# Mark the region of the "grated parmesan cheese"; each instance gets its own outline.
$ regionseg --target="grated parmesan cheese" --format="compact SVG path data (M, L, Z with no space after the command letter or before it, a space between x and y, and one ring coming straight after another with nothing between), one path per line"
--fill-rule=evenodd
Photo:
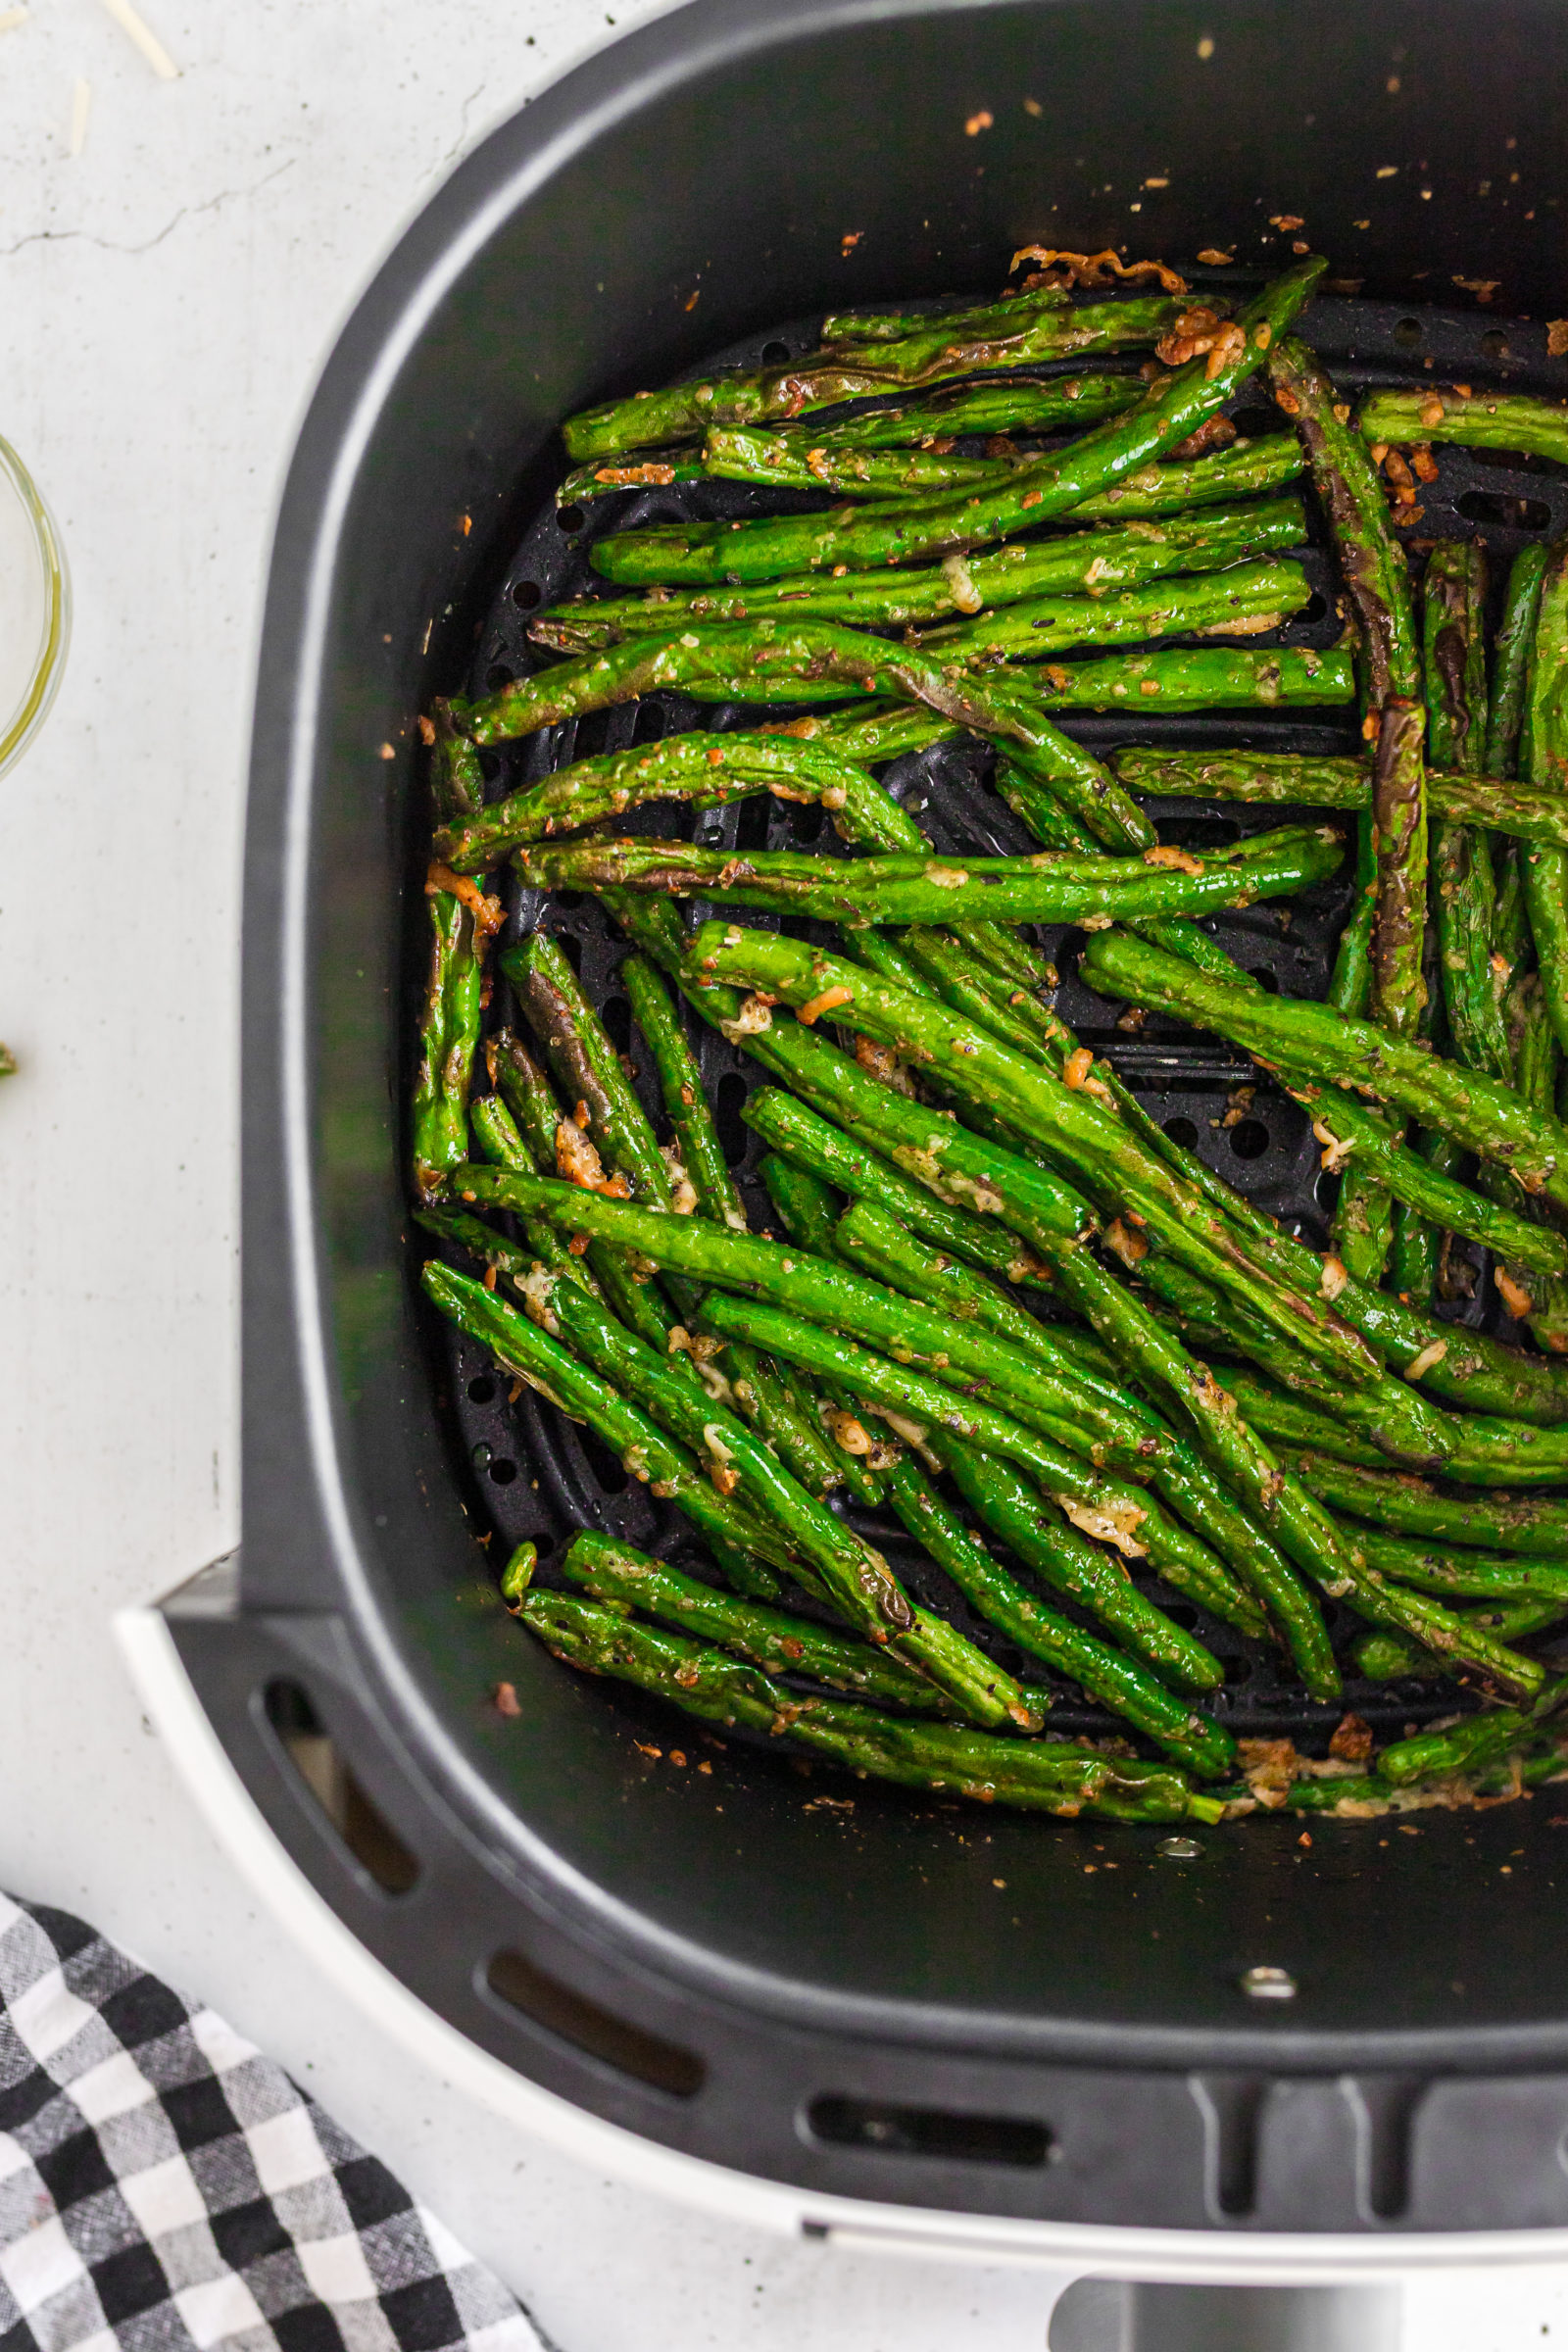
M169 81L179 77L179 71L163 45L128 0L102 0L106 11L127 35L159 77Z

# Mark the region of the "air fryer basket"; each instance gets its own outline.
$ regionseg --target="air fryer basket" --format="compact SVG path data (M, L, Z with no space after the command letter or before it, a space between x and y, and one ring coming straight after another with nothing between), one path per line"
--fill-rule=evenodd
M1568 2224L1568 1989L1556 1922L1555 1799L1401 1826L1253 1819L1172 1858L1151 1833L924 1805L743 1747L679 1740L666 1716L552 1662L496 1608L486 1548L589 1523L668 1539L641 1491L428 1326L415 1295L399 1104L410 1052L410 932L426 820L411 723L432 693L522 662L532 589L554 598L583 554L550 510L559 416L608 392L676 373L718 346L805 348L823 303L988 288L1014 245L1039 237L1185 256L1222 242L1246 270L1279 258L1292 213L1365 295L1320 302L1307 327L1351 384L1411 374L1568 390L1541 323L1556 310L1559 17L1548 8L981 4L773 6L699 0L582 69L487 142L412 227L344 331L304 429L278 525L261 667L247 865L245 1016L245 1545L237 1588L170 1612L179 1649L228 1751L281 1838L362 1939L437 2011L544 2085L669 2145L821 2191L1040 2219L1226 2230L1482 2230ZM1209 1126L1246 1067L1149 1026L1131 1046L1101 1002L1068 987L1064 1016L1113 1041L1126 1075L1256 1198L1316 1233L1313 1154L1298 1113L1260 1094L1249 1131ZM1446 453L1421 531L1481 528L1497 554L1568 522L1568 479ZM944 842L1015 836L963 754L906 763L889 778ZM1221 935L1290 991L1320 988L1337 907L1284 934L1266 907ZM1310 1709L1258 1675L1226 1693L1238 1726L1301 1728ZM1205 739L1337 746L1344 726L1167 720ZM588 980L612 1006L614 946L591 910L561 908ZM322 1802L294 1767L324 1730L347 1770ZM1263 2012L1239 1989L1253 1963L1290 1969L1298 1998ZM587 729L520 746L511 779L592 747ZM1247 811L1163 804L1171 828L1250 822ZM741 1069L713 1043L707 1072L731 1122ZM1455 280L1500 280L1494 308L1451 311ZM627 498L596 508L590 529L664 509ZM630 710L598 722L613 745L653 720ZM1365 1691L1357 1703L1407 1721L1407 1694ZM1332 634L1326 608L1294 633Z

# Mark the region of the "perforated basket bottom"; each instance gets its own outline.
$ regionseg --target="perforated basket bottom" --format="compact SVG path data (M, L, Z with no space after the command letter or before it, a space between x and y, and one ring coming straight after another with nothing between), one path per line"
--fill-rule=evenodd
M1053 927L1036 935L1062 974L1060 1016L1112 1063L1156 1119L1242 1193L1315 1247L1325 1246L1336 1179L1322 1176L1305 1115L1238 1050L1152 1014L1134 1035L1117 1028L1119 1010L1076 980L1082 934ZM541 1583L577 1530L598 1529L678 1563L704 1556L687 1521L633 1481L596 1438L502 1376L475 1346L432 1315L453 1440L464 1456L476 1522L493 1530L492 1562L527 1537L539 1546ZM543 663L526 631L541 611L602 584L588 566L588 548L597 536L656 522L822 508L825 497L700 482L609 495L585 509L543 508L522 535L480 630L466 692L484 693ZM1564 396L1568 365L1547 358L1544 328L1435 310L1415 313L1356 300L1322 300L1302 328L1350 398L1372 385L1452 380ZM1240 1735L1291 1736L1319 1750L1346 1704L1385 1734L1455 1708L1452 1687L1348 1680L1344 1701L1325 1707L1285 1678L1278 1652L1243 1638L1148 1576L1137 1579L1172 1617L1197 1632L1223 1663L1227 1684L1207 1704ZM1411 539L1481 537L1493 559L1494 594L1519 547L1568 530L1568 468L1443 447ZM995 790L989 747L968 741L899 760L882 776L942 852L1008 855L1037 847ZM757 724L757 710L662 694L532 735L484 758L493 799L579 758L700 726L723 729ZM1293 902L1214 918L1205 926L1248 968L1289 996L1322 997L1350 900L1348 881L1335 881ZM1354 714L1330 710L1300 715L1067 715L1065 730L1100 754L1133 741L1327 755L1357 748ZM979 1620L896 1522L848 1508L847 1518L881 1546L906 1585L1012 1672L1059 1689L1052 1729L1100 1735L1125 1729ZM509 938L541 923L560 938L620 1052L636 1042L618 974L627 946L596 902L573 893L543 900L508 879ZM811 846L823 835L825 812L760 799L693 817L665 807L645 811L625 828L748 849ZM757 1227L771 1215L756 1171L763 1148L739 1115L760 1068L715 1032L687 1018L726 1153ZM1164 798L1146 802L1163 840L1197 848L1323 812ZM1326 531L1309 493L1311 606L1264 644L1331 645L1341 631ZM779 364L816 345L817 317L774 328L717 356L712 365ZM1438 1312L1518 1340L1476 1252L1474 1295ZM1283 420L1251 387L1231 409L1243 431L1278 430ZM416 914L409 965L410 1014L416 1004L428 936ZM637 1086L661 1135L667 1133L644 1054ZM514 1013L499 976L488 1018L496 1026ZM1237 1086L1256 1088L1243 1118L1224 1124ZM1327 1614L1337 1642L1360 1622L1332 1605Z

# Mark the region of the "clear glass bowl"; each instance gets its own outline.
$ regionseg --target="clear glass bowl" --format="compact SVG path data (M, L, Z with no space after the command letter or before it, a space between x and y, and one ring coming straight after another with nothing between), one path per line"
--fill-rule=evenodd
M15 451L0 438L0 775L16 762L42 725L58 690L70 638L71 607L69 575L57 529L46 504Z

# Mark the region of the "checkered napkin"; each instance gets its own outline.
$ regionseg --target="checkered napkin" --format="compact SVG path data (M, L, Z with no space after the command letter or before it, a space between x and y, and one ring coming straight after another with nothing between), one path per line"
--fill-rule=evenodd
M541 2340L507 2290L275 2066L210 2010L189 2004L73 1916L0 1896L0 2352L183 2352L220 2346L242 2352L542 2352Z

